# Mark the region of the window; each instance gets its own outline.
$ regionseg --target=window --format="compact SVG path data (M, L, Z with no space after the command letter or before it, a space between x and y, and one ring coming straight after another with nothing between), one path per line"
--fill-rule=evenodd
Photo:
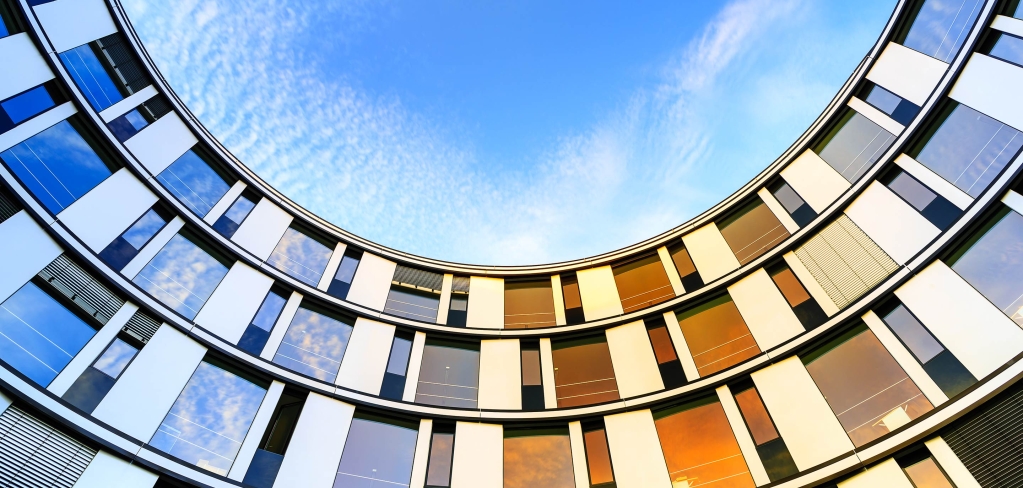
M238 347L255 356L259 356L267 343L270 333L283 310L287 302L287 291L274 285L269 290L262 303L238 342Z
M584 425L583 438L590 486L597 488L609 488L614 486L614 477L611 459L603 420L599 420L590 425Z
M525 329L556 326L552 285L550 279L538 281L510 282L505 280L504 305L505 309L504 328L509 329Z
M654 413L655 427L673 486L701 486L713 483L713 487L755 487L753 481L723 409L715 396Z
M801 358L811 376L856 447L861 446L878 438L931 410L933 407L871 331L863 324L831 341L812 353Z
M852 109L846 109L845 113L826 135L813 149L819 156L850 182L854 182L882 156L895 140L894 136L867 118Z
M720 371L753 357L760 353L759 347L730 297L726 294L718 298L688 310L677 313L679 324L701 377Z
M407 372L414 340L414 332L398 330L394 336L380 393L381 397L399 401L402 399L407 379Z
M467 308L469 296L469 277L453 276L452 288L447 321L447 325L455 327L466 327L467 313Z
M940 122L926 140L920 143L909 152L911 156L971 196L976 197L992 182L1023 145L1023 138L1018 131L967 106L950 101L938 117Z
M411 422L384 419L357 411L349 429L333 486L335 488L366 488L380 486L400 486L407 487L411 484L412 467L418 433L418 425Z
M117 271L123 269L159 231L163 229L169 221L173 219L173 214L158 204L147 211L126 230L109 244L98 254L101 260Z
M522 409L528 411L536 411L545 409L539 342L520 340L520 355L522 390Z
M953 398L959 393L977 382L972 375L926 328L898 299L893 298L876 311L885 323L913 355L928 374L949 398Z
M894 120L906 127L916 116L920 112L920 107L871 82L866 81L858 94L859 98L880 111L888 115Z
M476 408L478 395L479 357L479 345L433 339L427 339L423 354L416 394L416 403L441 406L464 408Z
M644 308L674 298L675 296L664 267L656 253L627 263L613 266L612 270L623 308L626 313Z
M767 188L775 198L785 209L798 226L802 227L806 225L816 218L817 214L805 201L784 180L779 178Z
M896 461L903 470L906 475L911 481L914 487L921 488L954 488L954 486L949 480L944 472L931 456L929 451L925 447L921 447L911 454L896 457Z
M9 366L39 385L47 386L94 335L97 330L34 282L29 281L0 305L0 358Z
M0 10L3 15L0 15L0 38L6 37L11 33L9 29L6 25L8 21L8 14L7 10L5 6L0 6Z
M1023 283L1019 278L1023 268L1023 252L1018 244L1023 240L1023 216L1013 211L1004 208L948 259L948 263L958 274L1019 325L1023 325Z
M443 275L419 269L398 265L392 278L392 285L389 291L383 311L389 314L430 323L436 323L443 285Z
M211 250L184 230L173 237L139 273L132 281L142 289L175 311L189 319L193 319L228 272L226 258Z
M796 474L798 470L783 440L780 436L758 392L752 382L734 388L734 398L747 428L750 433L756 447L757 452L772 482Z
M724 239L740 263L745 264L755 259L788 237L789 233L774 214L758 196L757 198L723 221L717 224Z
M894 166L882 176L879 180L908 204L917 210L930 222L941 230L947 230L959 217L964 212L945 198L939 195L897 166Z
M93 364L83 372L61 398L83 411L91 414L96 407L109 391L124 370L141 349L141 345L126 336L115 338Z
M30 119L66 101L56 84L51 81L25 91L0 102L0 134L4 133L25 121Z
M897 35L895 41L907 47L947 63L951 62L967 38L970 30L981 11L983 3L981 0L926 0L917 7L917 12L905 34Z
M805 288L783 260L765 268L775 284L784 297L803 326L808 330L812 329L824 323L828 319L827 315L816 301L809 294Z
M173 195L195 214L201 217L206 215L213 207L227 192L231 186L222 175L211 166L205 158L199 156L194 148L187 151L158 175L156 179Z
M348 318L329 314L324 311L301 307L296 313L272 361L296 372L331 383L335 381L343 357L354 327L354 321Z
M258 195L247 191L243 191L223 215L219 217L213 225L213 229L226 238L230 239L238 229L245 219L254 208L260 199Z
M306 284L315 287L318 283L334 250L322 242L294 228L288 228L270 256L267 260L268 264L294 278Z
M571 274L561 275L561 284L567 325L572 325L584 323L585 319L577 277L574 272Z
M685 291L690 292L702 287L704 283L689 254L681 240L678 240L667 248L674 264L680 276L683 287Z
M305 401L306 393L293 390L286 388L280 397L266 429L244 477L243 484L255 488L272 488L292 436L296 427Z
M994 39L989 48L984 49L988 55L1018 66L1023 66L1023 40L1019 37L1003 32L995 34L993 31Z
M561 408L596 404L620 399L609 349L605 335L601 334L593 337L562 341L552 343L552 349L557 405Z
M75 83L94 109L99 112L130 95L148 86L150 82L144 70L133 54L132 49L121 35L116 33L67 51L58 56Z
M82 136L70 120L64 120L13 147L0 153L0 157L11 171L44 207L53 214L57 214L112 174L114 167L102 158Z
M426 482L426 488L450 488L450 484L454 442L455 438L454 426L435 424L431 437Z
M152 447L200 468L222 476L227 475L269 386L269 382L251 377L213 359L209 358L200 363L149 443Z
M171 111L172 109L169 102L163 96L156 96L141 104L137 107L118 117L107 123L107 126L113 135L121 142L125 142L143 129Z
M1023 18L1023 3L1016 1L1016 5L1011 7L1011 9L1006 12L1009 15L1016 18ZM1006 6L1010 6L1013 2L1007 2Z
M678 388L686 383L686 378L663 317L658 316L645 319L647 332L653 349L663 383L666 389Z
M541 430L505 430L504 448L503 488L575 488L574 476L570 440L567 427Z
M342 259L336 272L328 287L327 293L339 299L345 299L350 288L362 256L362 251L348 247L344 253Z

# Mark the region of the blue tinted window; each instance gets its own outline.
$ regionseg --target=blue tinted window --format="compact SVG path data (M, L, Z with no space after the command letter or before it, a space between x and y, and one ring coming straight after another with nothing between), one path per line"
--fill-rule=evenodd
M265 331L270 331L273 327L276 321L283 309L287 301L283 296L271 291L267 295L253 319L251 324Z
M865 101L890 116L895 110L903 99L879 86L873 86Z
M39 86L11 98L1 103L0 105L14 124L18 124L56 105L54 101L44 86Z
M1003 33L999 37L988 53L992 56L1017 65L1023 66L1023 39Z
M117 378L138 352L138 349L131 345L120 339L115 339L94 363L93 367L112 378Z
M111 171L90 146L67 121L63 121L0 154L1 158L12 171L47 210L56 214L78 199L110 175Z
M151 446L186 462L222 476L227 475L266 393L265 388L233 373L203 361L195 371L150 442Z
M144 245L163 228L167 221L154 209L150 209L121 236L137 250L141 250Z
M354 326L304 308L300 308L293 319L286 334L273 359L275 363L303 374L329 382L334 382L342 359Z
M983 4L982 0L925 0L907 35L903 45L949 64L965 41L972 26L980 13Z
M59 54L60 59L77 86L92 106L97 112L105 109L124 98L107 72L91 46L86 44Z
M355 417L351 424L333 487L338 488L406 487L411 483L412 467L418 433L415 429Z
M230 188L227 182L202 159L194 151L189 150L157 176L158 181L187 207L199 216L205 216Z
M326 267L328 261L333 251L328 247L292 228L288 228L271 255L267 260L268 264L311 286L316 286Z
M9 32L4 23L2 18L0 18L0 38L5 37L9 35Z
M1019 278L1023 272L1023 249L1020 244L1023 240L1023 216L1010 210L992 226L966 251L950 265L956 272L1018 324L1023 326L1023 281Z
M242 194L236 199L225 213L214 223L213 228L226 237L231 238L245 219L255 206L254 202Z
M181 235L175 235L143 269L133 280L135 284L166 305L189 319L194 317L227 273L228 268L222 264L201 248Z
M0 359L33 381L43 386L47 386L93 336L96 331L73 313L68 310L31 281L0 305Z

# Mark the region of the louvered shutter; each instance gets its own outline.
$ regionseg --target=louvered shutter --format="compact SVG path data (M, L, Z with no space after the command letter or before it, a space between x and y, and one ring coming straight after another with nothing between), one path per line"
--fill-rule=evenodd
M452 291L455 292L468 293L470 280L468 277L464 277L454 276L452 283Z
M950 447L980 484L984 487L1023 487L1023 383L1018 383L949 426L941 435Z
M70 299L89 315L94 317L102 324L106 324L120 308L124 305L125 301L95 279L81 267L72 261L66 254L62 254L39 272L38 276L56 290Z
M127 322L122 331L133 337L141 342L145 345L152 338L161 325L161 322L138 309L134 314Z
M0 223L5 221L22 209L15 199L9 195L3 188L0 188Z
M399 284L415 288L429 290L437 293L441 293L443 278L442 274L432 272L414 268L398 265L395 270L391 283Z
M0 486L8 488L69 488L73 486L95 456L96 451L57 430L15 406L9 406L0 417Z

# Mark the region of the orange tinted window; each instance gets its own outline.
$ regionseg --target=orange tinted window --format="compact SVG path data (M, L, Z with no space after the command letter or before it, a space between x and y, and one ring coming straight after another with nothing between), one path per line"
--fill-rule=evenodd
M619 399L616 381L607 342L601 339L597 342L587 340L555 348L552 352L555 371L555 385L558 407L567 407L592 404Z
M778 219L762 201L758 199L737 214L718 225L723 237L741 264L746 264L770 249L790 235Z
M571 282L563 281L563 296L565 304L565 308L568 309L578 308L582 307L579 289L578 282L573 279Z
M542 384L541 376L540 353L538 350L534 350L522 349L521 354L522 380L524 386L533 386Z
M779 437L771 419L755 388L750 388L735 395L735 400L750 431L757 445L761 445Z
M624 312L629 312L671 299L675 296L663 266L657 254L619 266L613 267L614 276Z
M772 278L792 308L810 299L810 296L790 269L786 268L784 270L772 275Z
M904 470L916 488L954 488L953 486L932 458L930 457L903 469Z
M673 486L701 486L706 484L715 488L751 488L755 486L723 409L718 401L682 410L656 419L655 426Z
M680 248L671 254L672 259L680 276L684 277L697 271L695 266L688 252L685 248Z
M667 363L678 359L668 331L665 326L661 326L647 330L653 347L657 362L661 364Z
M505 329L548 327L556 325L552 287L549 281L535 282L505 283Z
M517 437L508 437L504 439L504 488L575 488L570 442L568 435L533 435Z
M685 339L701 376L717 372L739 363L758 354L760 350L736 307L728 295L719 298L689 310L678 313L677 317Z
M590 485L613 482L614 480L610 456L606 439L606 434L604 429L600 429L584 433L584 441L590 480Z

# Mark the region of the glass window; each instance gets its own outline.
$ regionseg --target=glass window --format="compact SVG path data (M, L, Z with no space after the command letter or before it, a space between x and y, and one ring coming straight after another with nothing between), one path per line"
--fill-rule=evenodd
M326 267L333 250L317 240L293 228L288 228L271 255L267 260L268 264L308 285L316 287Z
M158 181L196 215L205 216L231 187L224 178L193 150L189 150L160 173L157 177Z
M380 396L394 400L402 400L407 378L407 371L414 339L414 333L407 331L396 331L390 352L381 389Z
M350 288L362 256L362 251L348 247L345 251L333 278L328 287L327 293L333 296L341 299L345 299Z
M254 208L258 199L243 193L237 198L223 215L217 219L213 226L214 230L227 238L231 238L245 219Z
M476 408L478 395L479 355L478 344L473 345L461 343L428 339L424 349L415 401L422 404L466 408Z
M556 326L552 282L548 279L540 281L512 282L505 281L504 302L505 310L504 329L523 329Z
M118 237L99 253L100 259L117 271L123 269L141 250L174 216L159 207L152 207Z
M803 326L807 329L812 329L824 323L827 319L827 315L820 306L811 296L785 262L779 262L775 264L765 268Z
M872 121L851 109L847 109L843 117L829 132L825 138L814 147L814 151L824 160L850 182L854 182L881 157L894 141L895 137Z
M971 196L976 197L992 182L1023 145L1023 138L1018 131L967 106L952 102L942 113L944 119L925 143L911 156Z
M431 438L426 484L427 488L446 488L450 487L451 470L453 457L453 450L455 435L453 429L446 428L442 425L435 425Z
M83 411L91 413L110 390L123 371L140 350L137 346L119 338L115 338L93 364L83 372L61 398Z
M396 486L408 487L411 483L412 467L418 433L418 426L404 422L387 421L363 415L357 413L350 426L334 483L332 488L362 488Z
M878 314L923 367L948 397L952 398L975 383L976 379L950 352L945 349L903 304L893 299L892 303L879 309Z
M690 292L702 287L704 283L689 254L680 239L667 248L674 264L680 276L683 287L685 291Z
M676 314L682 331L701 377L717 372L744 361L759 354L760 349L729 295L724 295L701 305Z
M68 309L33 282L28 282L0 305L0 359L26 377L42 386L48 385L95 334L95 329Z
M57 214L112 174L112 170L72 125L69 121L65 120L1 153L0 157L11 171L44 207L52 213Z
M954 486L947 477L943 471L932 457L928 456L918 460L915 459L904 465L904 461L899 460L904 472L911 481L914 487L919 488L954 488Z
M666 389L670 389L682 386L686 383L685 375L668 330L663 318L659 317L645 319L647 331L658 365L661 377Z
M6 18L0 17L0 38L10 35L10 33L6 25L5 26L5 22Z
M752 384L735 388L734 398L749 431L754 441L758 455L761 459L771 481L775 481L796 474L798 470L784 442L781 438L772 420L755 387Z
M193 319L228 272L228 267L190 239L178 233L166 244L132 281L142 289L172 309L189 319Z
M879 180L907 203L916 209L930 222L941 230L946 230L957 220L963 211L943 197L939 195L900 168L895 167L883 175Z
M0 133L6 132L17 125L57 105L53 96L45 85L40 85L0 102Z
M924 0L901 44L907 47L947 63L951 62L965 41L984 4L979 0Z
M561 275L562 293L566 317L566 321L568 325L580 324L585 322L585 318L577 277L573 272L571 275Z
M522 340L520 344L520 355L522 390L522 410L536 411L545 409L539 342Z
M392 284L385 303L384 313L430 323L436 322L439 307L440 295L430 291L420 290L403 285Z
M354 327L351 319L335 317L303 307L298 310L273 358L273 362L302 374L331 383L335 381L344 354Z
M655 426L673 486L700 486L713 484L714 487L755 487L753 481L723 409L715 396L655 413Z
M60 60L79 89L95 111L100 112L126 97L111 77L99 56L102 51L91 43L64 52L59 55Z
M469 296L469 277L454 276L452 282L452 289L447 320L447 325L455 327L465 327L467 318L467 308Z
M284 308L287 302L285 290L276 290L272 287L238 342L238 347L256 356L260 355L268 340L271 331Z
M602 486L610 486L614 481L613 469L604 426L602 424L590 430L588 428L583 435L590 485L595 487Z
M146 127L171 111L172 109L169 103L161 96L156 96L145 102L121 116L114 119L107 123L107 126L116 138L121 142L125 142Z
M594 404L620 399L609 349L605 335L601 335L580 339L556 342L552 344L552 349L557 405L561 408Z
M993 220L949 259L949 266L1019 325L1023 326L1023 282L1019 278L1023 269L1023 251L1018 243L1023 242L1023 216L1004 208Z
M802 358L807 370L855 445L859 447L880 437L934 408L871 331L863 325L828 343L813 353Z
M567 428L538 431L525 431L505 430L504 447L504 488L575 488L571 446Z
M1000 33L988 53L991 56L1019 66L1023 66L1023 39L1006 33Z
M243 479L243 485L255 488L272 488L298 421L306 396L304 392L297 391L286 388L278 401L273 414Z
M613 266L612 270L623 308L626 313L660 303L675 297L674 293L663 265L658 255L654 254L625 264Z
M755 259L788 237L789 233L774 214L761 199L758 198L718 225L722 236L740 263L745 264Z
M182 391L150 442L150 446L188 463L222 476L227 475L269 386L260 381L247 378L225 367L206 360L201 362Z
M818 215L783 179L779 179L774 183L768 189L775 198L785 209L800 228L811 222Z
M888 115L897 122L905 126L909 124L916 116L919 113L920 107L902 98L875 84L868 82L866 93L863 97L867 103L873 106L882 112Z

